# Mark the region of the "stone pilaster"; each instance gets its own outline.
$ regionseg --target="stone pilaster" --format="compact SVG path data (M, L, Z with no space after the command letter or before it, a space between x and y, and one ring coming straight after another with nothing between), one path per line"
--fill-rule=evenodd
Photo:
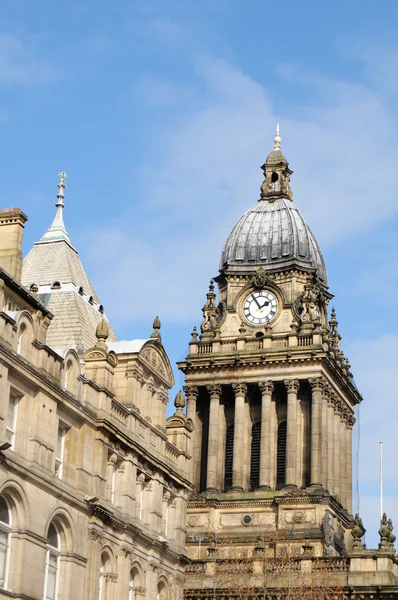
M263 489L271 489L271 415L272 395L274 387L274 383L271 381L259 382L259 387L262 395L261 414L261 437L260 460L260 468L259 487Z
M310 383L312 391L311 414L311 473L310 482L311 486L321 487L321 469L322 465L321 454L321 421L322 399L323 384L321 378L310 379Z
M347 509L350 514L352 514L352 429L355 422L353 415L349 415L347 419L346 428L346 450L347 460L346 464L347 476Z
M334 408L334 444L333 448L334 460L334 495L340 498L341 490L341 472L340 449L340 417L338 411L338 405L339 401L336 395L333 396Z
M291 379L284 382L287 389L287 431L286 454L286 487L297 487L297 482L296 454L297 450L297 408L298 402L297 395L299 387L299 379Z
M342 406L340 409L340 461L341 479L340 500L342 505L346 508L347 504L347 469L346 465L347 463L346 440L346 427L345 416L346 410Z
M233 389L235 393L234 433L233 454L233 467L232 490L239 491L243 490L243 462L245 453L243 448L244 440L244 412L247 389L247 385L245 383L233 384Z

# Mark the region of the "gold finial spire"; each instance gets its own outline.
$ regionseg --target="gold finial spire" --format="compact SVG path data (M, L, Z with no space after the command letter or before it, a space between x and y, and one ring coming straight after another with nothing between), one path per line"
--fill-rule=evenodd
M274 140L274 150L281 150L281 143L280 128L279 123L277 123L276 130L276 134Z

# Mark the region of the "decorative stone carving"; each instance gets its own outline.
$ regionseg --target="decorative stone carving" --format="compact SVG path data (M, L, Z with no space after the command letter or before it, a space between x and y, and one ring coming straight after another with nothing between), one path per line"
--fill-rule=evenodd
M102 541L103 539L103 534L102 530L96 527L90 527L88 531L88 538L95 541Z
M210 397L216 397L220 398L222 391L221 385L211 385L206 387L209 393Z
M250 282L253 286L257 288L262 289L268 285L266 284L268 284L274 280L274 275L265 271L263 267L260 267L255 273L251 279Z
M189 385L188 386L184 386L183 389L188 400L192 398L192 400L196 400L198 396L198 388L197 386Z
M312 391L315 392L319 391L322 392L324 387L324 382L322 378L321 377L317 377L309 380L309 382L311 386Z
M189 516L187 521L189 526L191 527L195 527L198 526L199 522L199 517L196 515L193 515Z
M274 389L274 382L272 381L262 381L264 382L259 382L258 385L262 394L265 393L267 393L272 394L272 393Z
M232 384L232 387L236 395L246 395L247 391L247 384L245 383L235 383L237 384Z
M288 392L294 392L298 391L300 382L299 381L298 379L287 379L289 380L284 380L284 383Z

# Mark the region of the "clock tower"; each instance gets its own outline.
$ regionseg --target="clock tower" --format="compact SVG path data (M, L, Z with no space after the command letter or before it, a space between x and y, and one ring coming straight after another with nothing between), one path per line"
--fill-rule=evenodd
M218 276L211 280L199 333L194 329L185 361L178 364L186 379L187 416L194 425L192 441L192 478L195 488L188 510L187 547L191 558L207 559L216 541L226 537L250 554L260 538L279 539L288 536L295 555L303 554L303 547L314 556L343 556L352 546L352 434L354 406L362 400L350 371L350 366L341 349L335 312L327 310L331 298L324 261L318 243L293 200L290 184L291 171L282 150L278 126L273 149L262 168L264 176L259 200L239 219L228 236L222 252Z

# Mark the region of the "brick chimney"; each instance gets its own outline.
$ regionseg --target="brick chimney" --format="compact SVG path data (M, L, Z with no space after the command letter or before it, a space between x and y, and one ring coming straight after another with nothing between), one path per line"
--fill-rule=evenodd
M22 266L22 244L24 224L27 220L27 216L18 208L11 209L7 208L0 212L0 267L6 271L10 275L19 283L21 282Z

